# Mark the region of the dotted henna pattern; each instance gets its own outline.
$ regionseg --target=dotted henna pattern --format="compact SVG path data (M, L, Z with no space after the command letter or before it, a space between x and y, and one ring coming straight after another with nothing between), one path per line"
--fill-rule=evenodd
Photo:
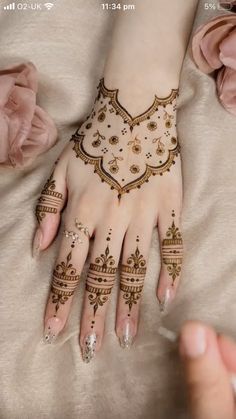
M94 172L113 189L117 190L119 199L124 194L135 188L139 188L154 175L161 175L170 170L180 152L180 148L176 134L175 112L178 90L172 90L169 96L162 98L155 97L152 105L143 113L135 117L131 116L127 110L120 103L118 97L119 90L110 90L106 88L102 79L98 87L98 94L91 115L72 137L74 144L73 149L77 158L82 159L85 164L90 164L94 166ZM124 184L123 178L127 179Z

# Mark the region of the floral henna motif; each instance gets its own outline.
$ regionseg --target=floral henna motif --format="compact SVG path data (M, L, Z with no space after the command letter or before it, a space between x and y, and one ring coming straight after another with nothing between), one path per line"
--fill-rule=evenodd
M105 252L95 259L95 263L91 263L89 269L86 284L86 289L89 293L88 298L93 308L94 318L96 314L98 309L98 308L103 306L107 302L112 290L115 280L115 276L117 269L115 266L115 260L110 253L109 245L106 246ZM110 231L106 241L109 241L111 233Z
M55 181L53 178L53 172L50 177L47 181L42 191L36 207L36 211L35 211L38 222L40 223L46 215L46 213L51 213L55 214L57 213L59 208L62 206L62 202L63 196L62 194L56 191L56 186Z
M98 86L99 92L92 113L72 137L76 157L82 159L85 164L94 164L94 172L98 174L103 182L108 183L112 189L117 190L119 198L125 193L135 188L140 188L144 183L149 181L150 176L157 175L162 175L170 169L179 153L180 149L176 134L175 114L178 91L173 89L167 98L159 98L155 96L154 102L147 111L138 116L133 117L123 108L118 99L119 90L109 90L105 87L103 78ZM95 121L93 115L98 115ZM127 167L132 169L127 171Z
M64 304L74 293L80 279L80 275L78 275L76 270L71 262L72 252L70 251L66 258L66 262L62 261L61 263L57 264L53 272L53 279L51 287L52 295L52 301L55 305L55 311L57 312L60 306L60 304Z
M139 250L138 245L135 251L127 260L127 264L123 264L121 268L121 273L120 290L123 291L123 299L126 300L124 304L127 304L129 308L129 312L131 312L133 305L136 304L141 297L142 289L143 291L144 282L146 271L146 262Z
M181 267L183 258L183 242L181 234L178 227L176 227L174 219L175 217L175 213L176 212L172 211L172 215L173 219L171 227L169 227L166 233L166 237L162 243L162 259L164 264L167 265L167 270L172 279L172 286L174 285L176 278L180 275L181 271Z

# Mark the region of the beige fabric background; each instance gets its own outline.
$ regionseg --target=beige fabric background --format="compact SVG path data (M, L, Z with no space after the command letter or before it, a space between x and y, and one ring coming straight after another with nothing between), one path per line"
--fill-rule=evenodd
M59 127L59 141L51 151L38 159L33 166L24 170L0 169L0 217L1 221L0 260L0 317L1 321L0 344L0 419L121 419L187 419L184 390L176 349L159 336L157 331L162 321L168 328L178 331L182 322L188 318L201 319L236 337L235 325L236 267L236 195L235 172L236 148L236 119L223 109L216 98L214 81L197 70L187 54L182 75L179 118L179 133L182 146L184 185L183 229L185 241L185 260L181 290L169 314L161 319L155 295L159 266L157 237L154 235L142 306L139 334L133 349L128 353L120 349L114 331L116 291L109 309L104 346L96 360L88 365L82 363L77 340L83 282L74 300L73 309L66 329L54 346L46 346L41 343L44 310L50 283L50 276L59 240L37 262L31 258L31 246L35 225L33 210L36 198L53 162L81 120L88 111L94 98L95 87L101 75L112 23L112 14L101 10L98 0L56 0L56 5L51 12L0 12L0 64L2 68L26 60L33 60L40 73L39 103L51 114ZM218 12L204 10L204 1L200 1L195 27Z

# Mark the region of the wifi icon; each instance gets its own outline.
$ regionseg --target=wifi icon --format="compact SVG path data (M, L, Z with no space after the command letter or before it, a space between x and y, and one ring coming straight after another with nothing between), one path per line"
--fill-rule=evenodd
M54 5L53 3L45 3L44 6L48 9L46 10L51 10Z

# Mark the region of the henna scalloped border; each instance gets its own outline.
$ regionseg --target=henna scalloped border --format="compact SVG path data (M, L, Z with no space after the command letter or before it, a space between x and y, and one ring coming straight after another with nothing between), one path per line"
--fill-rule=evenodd
M99 83L98 88L103 96L109 97L111 99L111 103L113 107L124 120L124 121L128 123L131 129L136 125L150 117L158 110L158 105L164 106L173 102L173 100L177 98L178 94L178 89L172 89L170 95L164 98L161 98L156 95L155 96L153 104L146 111L141 114L136 116L137 117L132 117L127 110L123 107L119 101L118 97L119 89L111 90L106 88L104 84L104 78L102 78Z
M83 160L85 164L93 164L95 168L94 172L98 174L103 182L106 181L111 187L111 189L116 189L118 193L118 197L125 193L127 193L131 190L135 188L140 188L142 184L148 181L149 177L153 175L163 175L163 173L170 170L171 166L175 163L174 160L178 155L180 151L180 146L178 142L176 146L173 150L169 150L169 155L167 161L160 166L156 167L150 166L146 164L146 171L138 178L122 187L105 169L103 166L103 156L95 157L86 152L83 146L83 140L86 135L79 135L77 131L72 137L74 144L73 150L75 151L77 159L79 157Z

